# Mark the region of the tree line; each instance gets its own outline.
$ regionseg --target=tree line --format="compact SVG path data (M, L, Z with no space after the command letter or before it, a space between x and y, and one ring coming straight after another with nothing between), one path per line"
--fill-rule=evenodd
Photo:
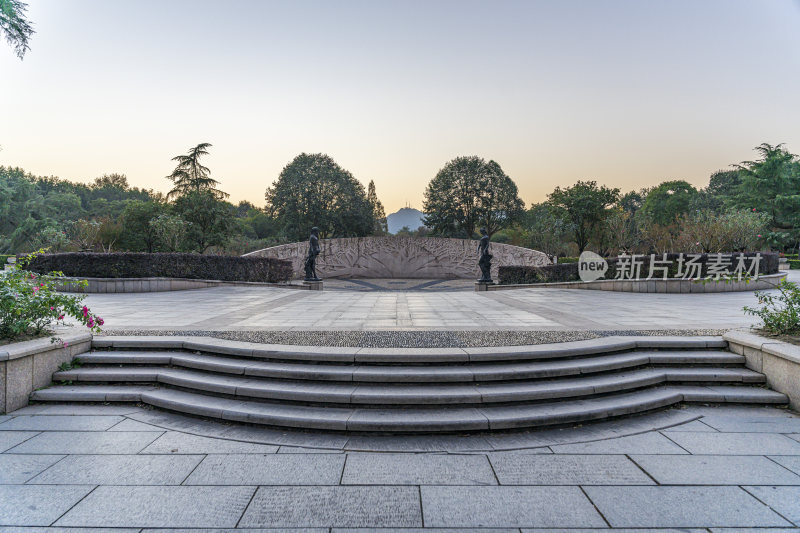
M48 247L51 251L102 251L185 252L239 254L278 244L305 240L312 225L320 228L322 238L386 235L386 215L372 180L367 187L327 155L302 153L289 162L265 193L263 208L245 200L234 206L203 161L213 146L204 142L173 158L175 169L167 177L172 187L167 194L131 187L123 174L103 175L87 185L49 177L32 176L21 169L0 166L0 253L20 253ZM578 254L588 248L605 255L686 251L730 251L769 248L777 250L796 249L800 238L800 159L781 145L763 144L756 148L758 158L712 174L707 187L699 189L682 180L670 180L653 187L625 193L586 179L568 187L557 187L545 201L526 208L515 183L496 162L475 156L458 157L445 164L430 181L424 193L425 227L404 234L474 238L483 226L494 240L541 250L552 257Z

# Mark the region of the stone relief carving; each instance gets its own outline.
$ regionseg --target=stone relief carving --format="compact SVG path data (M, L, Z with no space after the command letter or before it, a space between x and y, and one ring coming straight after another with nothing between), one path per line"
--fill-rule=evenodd
M390 237L372 237L325 239L320 241L322 250L317 259L317 272L322 278L339 277L387 278L446 278L477 279L480 270L476 262L476 251L477 241L460 239L421 237ZM497 276L498 267L502 265L527 265L536 266L550 264L549 258L542 252L506 244L492 243L493 262L491 272L493 277ZM308 248L306 241L268 248L245 254L283 259L292 261L295 279L304 276L304 263Z

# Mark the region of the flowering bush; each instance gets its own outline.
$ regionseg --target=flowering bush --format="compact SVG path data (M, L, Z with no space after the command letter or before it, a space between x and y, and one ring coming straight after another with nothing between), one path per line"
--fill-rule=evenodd
M60 284L68 283L61 272L53 272L46 275L40 275L26 270L27 263L36 256L44 252L40 251L18 260L17 268L0 275L0 339L12 340L26 336L35 336L47 332L50 327L63 321L68 316L74 318L94 332L98 332L104 322L102 318L95 315L82 303L85 297L60 293L56 289ZM80 287L86 287L86 281L81 282L68 282Z
M756 291L757 302L763 306L759 308L744 307L745 313L760 317L764 324L764 330L774 334L795 334L800 333L800 287L795 283L784 280L776 286L779 292L775 295Z

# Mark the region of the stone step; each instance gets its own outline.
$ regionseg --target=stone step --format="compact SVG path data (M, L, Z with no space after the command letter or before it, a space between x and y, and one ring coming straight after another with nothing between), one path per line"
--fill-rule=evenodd
M347 382L292 381L217 374L177 368L128 366L87 368L56 372L53 377L54 381L126 383L158 383L201 392L222 394L242 398L330 404L399 405L470 404L534 401L538 400L587 396L677 382L730 383L764 383L764 375L744 368L674 367L645 368L621 373L598 374L582 377L541 381L520 381L464 384L454 383L390 384L371 384Z
M174 336L96 336L92 344L94 348L137 349L161 349L184 350L269 360L366 363L437 363L555 359L642 349L683 349L698 350L726 348L727 344L720 336L681 337L677 336L612 336L586 340L560 343L518 346L467 348L374 348L274 345L225 340L208 337Z
M105 401L138 401L169 410L211 418L283 427L374 432L441 432L538 427L542 426L575 423L643 412L687 401L709 402L714 401L766 404L785 404L789 400L782 394L760 388L715 386L703 387L679 385L668 386L571 401L469 408L460 407L402 408L376 409L348 407L319 407L262 402L249 402L169 389L140 387L104 387ZM38 401L98 401L100 387L93 395L86 390L96 387L71 386L45 389L33 392L32 399ZM125 389L125 393L111 389Z
M725 351L709 350L656 350L617 353L573 359L495 363L467 363L443 365L417 365L294 363L271 361L252 361L244 359L183 352L153 351L94 351L80 356L81 363L91 365L160 365L194 369L218 373L282 379L386 383L441 383L533 379L586 374L651 365L740 365L745 363L745 357Z

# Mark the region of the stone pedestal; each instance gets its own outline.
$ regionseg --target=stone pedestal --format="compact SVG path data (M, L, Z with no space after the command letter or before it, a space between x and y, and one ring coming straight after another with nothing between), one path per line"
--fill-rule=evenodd
M475 291L478 292L484 291L488 291L488 287L494 283L490 282L484 282L476 281L475 284Z
M322 291L323 289L323 281L303 281L303 285L308 286L309 290L316 291Z

